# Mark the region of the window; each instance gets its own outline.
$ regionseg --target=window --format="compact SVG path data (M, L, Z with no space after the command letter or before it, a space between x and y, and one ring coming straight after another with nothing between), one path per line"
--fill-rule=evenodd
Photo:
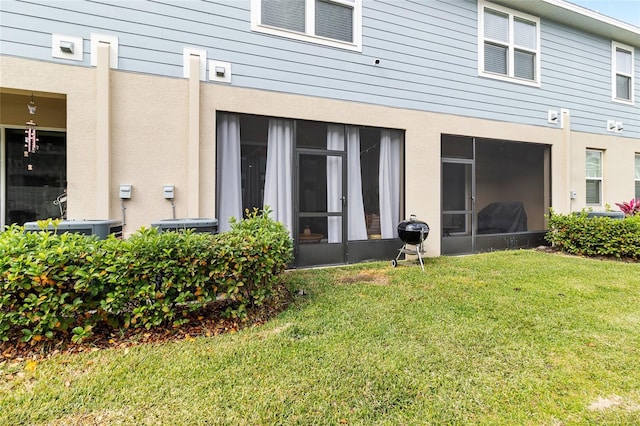
M635 156L635 198L638 199L640 198L640 154L636 153Z
M634 51L633 47L627 46L616 42L612 42L612 92L613 100L618 102L633 103L634 79L633 77L634 73L633 65L634 61Z
M252 30L335 47L361 51L361 30L362 0L252 0Z
M588 149L586 152L586 203L589 205L601 205L602 201L602 163L603 151L597 150L592 150Z
M539 86L540 82L540 26L538 18L498 6L479 1L479 75L486 77L501 79L531 85Z

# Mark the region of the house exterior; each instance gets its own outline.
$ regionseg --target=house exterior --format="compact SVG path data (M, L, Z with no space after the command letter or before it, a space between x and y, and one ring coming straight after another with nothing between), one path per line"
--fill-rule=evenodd
M218 218L221 231L247 208L269 205L273 216L287 225L295 242L296 264L300 266L392 258L403 243L397 239L397 223L412 215L428 223L431 231L423 248L432 256L538 245L544 235L549 208L564 213L585 209L606 210L607 206L640 195L640 29L561 0L422 0L354 0L64 1L56 2L3 0L0 6L0 226L61 215L55 200L65 193L67 219L122 219L127 235L158 220L173 218ZM26 106L31 103L38 107L33 115Z

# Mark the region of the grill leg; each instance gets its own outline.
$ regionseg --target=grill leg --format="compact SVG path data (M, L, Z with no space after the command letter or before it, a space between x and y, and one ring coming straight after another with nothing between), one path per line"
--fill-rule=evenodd
M420 245L416 246L417 250L416 249L417 253L422 270L424 273L424 265L421 253L422 251L422 242Z

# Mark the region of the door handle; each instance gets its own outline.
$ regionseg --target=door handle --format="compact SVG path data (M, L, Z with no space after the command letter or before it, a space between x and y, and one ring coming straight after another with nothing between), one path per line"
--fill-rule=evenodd
M342 202L343 207L344 205L345 207L347 203L347 199L346 196L343 196L340 198Z

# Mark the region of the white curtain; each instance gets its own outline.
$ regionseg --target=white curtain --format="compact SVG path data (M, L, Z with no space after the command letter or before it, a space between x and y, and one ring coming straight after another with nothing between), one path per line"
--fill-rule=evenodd
M362 190L362 185L360 159L360 143L359 128L347 125L347 175L348 195L347 199L348 211L348 240L367 240L367 235ZM342 212L342 167L341 158L336 156L328 156L327 161L327 212ZM344 147L344 125L328 125L327 136L327 149L342 151ZM328 217L328 242L333 243L342 242L342 224L339 217Z
M389 130L381 130L379 180L380 220L382 238L392 238L397 237L397 226L399 222L400 198L400 156L401 132Z
M217 130L217 136L218 152L217 161L218 213L219 231L223 232L230 229L229 222L230 217L234 217L238 219L242 218L241 162L240 149L241 151L239 115L233 114L225 114L223 113L218 115Z
M342 212L342 157L336 156L327 156L327 212ZM340 151L344 150L344 126L329 124L327 130L327 149ZM328 234L327 238L329 243L338 243L342 241L342 223L340 217L330 217L327 218L328 222Z
M293 135L293 124L292 120L276 119L269 119L267 154L267 159L264 194L264 205L269 206L272 211L271 217L275 220L283 223L290 233L293 228L292 217L293 204L292 199L292 157Z
M360 136L358 127L347 126L347 151L348 199L348 239L352 241L355 240L367 240L367 234L363 198L361 171L360 152Z

